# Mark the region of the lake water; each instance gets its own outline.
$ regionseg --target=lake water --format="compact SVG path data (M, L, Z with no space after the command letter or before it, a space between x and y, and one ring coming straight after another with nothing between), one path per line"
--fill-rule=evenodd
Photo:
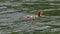
M0 0L0 34L60 34L60 1L58 0L57 1L53 0ZM34 19L35 20L31 19L27 19L22 16L28 15L28 13L31 14L31 13L36 14L36 13L38 9L42 9L44 13L43 13L42 17Z

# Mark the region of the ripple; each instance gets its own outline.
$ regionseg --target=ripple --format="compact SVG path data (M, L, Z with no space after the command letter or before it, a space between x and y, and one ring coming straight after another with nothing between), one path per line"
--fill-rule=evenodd
M0 6L0 13L2 11L6 11L7 9L7 7L6 6L2 6L1 8Z
M52 27L48 26L42 26L44 27L40 27L34 28L37 30L47 30Z
M55 29L51 29L51 32L60 32L60 28L53 28Z

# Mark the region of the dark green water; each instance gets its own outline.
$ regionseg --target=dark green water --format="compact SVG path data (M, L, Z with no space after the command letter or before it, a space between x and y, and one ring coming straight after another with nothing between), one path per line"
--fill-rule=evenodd
M58 0L0 0L0 34L60 34L60 1ZM42 17L34 19L35 20L32 19L28 19L22 17L29 14L26 13L32 14L30 13L36 14L36 13L38 9L42 9L44 13L43 13Z

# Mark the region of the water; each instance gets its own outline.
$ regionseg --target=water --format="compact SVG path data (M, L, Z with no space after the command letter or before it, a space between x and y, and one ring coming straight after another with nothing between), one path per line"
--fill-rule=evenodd
M56 1L56 2L53 0L49 1L51 0L45 0L47 1L42 0L44 1L40 0L5 0L7 1L3 0L0 0L0 34L60 34L59 31L60 33L60 11L59 13L60 9L60 3L59 5L60 2ZM38 9L42 9L44 13L42 16L42 17L34 19L35 20L32 19L28 19L27 17L27 19L22 16L28 15L28 13L31 14L31 13L36 14L37 10ZM54 4L54 2L55 2L55 3ZM57 2L59 3L56 3Z

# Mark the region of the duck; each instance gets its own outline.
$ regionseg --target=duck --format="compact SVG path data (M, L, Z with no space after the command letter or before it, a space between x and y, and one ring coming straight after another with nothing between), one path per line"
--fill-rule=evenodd
M24 16L24 18L27 18L34 19L42 16L43 12L41 9L38 9L37 12L37 14L29 14Z

